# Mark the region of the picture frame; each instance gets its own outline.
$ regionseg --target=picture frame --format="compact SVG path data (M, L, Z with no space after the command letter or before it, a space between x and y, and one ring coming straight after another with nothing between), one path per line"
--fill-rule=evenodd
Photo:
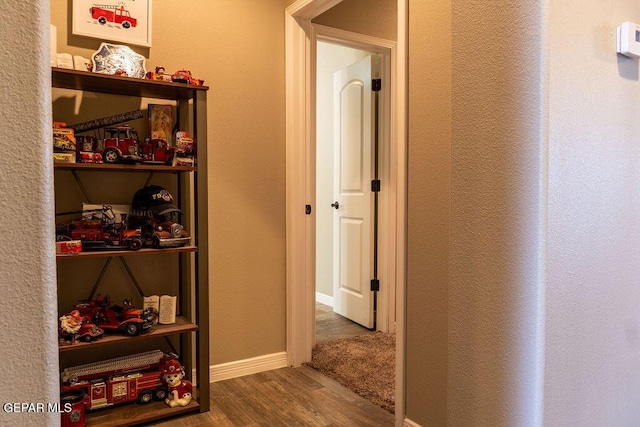
M166 141L169 146L174 146L173 135L173 121L172 106L163 104L148 104L149 128L149 134L151 135L151 139L162 139Z
M75 35L119 42L151 48L152 22L151 13L153 0L72 0L72 34Z

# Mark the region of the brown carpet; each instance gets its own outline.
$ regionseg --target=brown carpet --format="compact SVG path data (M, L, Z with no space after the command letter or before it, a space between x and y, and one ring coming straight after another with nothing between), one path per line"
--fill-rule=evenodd
M330 377L359 395L393 413L395 397L395 335L381 332L374 333L331 341L316 345L312 352L312 361L309 366Z

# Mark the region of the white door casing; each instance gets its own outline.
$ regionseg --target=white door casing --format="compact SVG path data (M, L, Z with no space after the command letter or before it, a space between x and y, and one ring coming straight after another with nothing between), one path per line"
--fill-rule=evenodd
M373 55L369 55L355 63L334 73L334 189L335 201L331 206L334 210L334 308L335 312L367 328L374 328L373 293L370 289L370 281L372 277L373 211L373 199L371 193L372 165L372 122L373 107L372 102Z
M381 216L381 238L387 238L389 243L381 246L386 253L381 259L394 286L389 292L389 310L395 310L388 328L396 332L396 426L401 427L404 421L405 345L405 317L406 212L407 134L406 114L407 84L407 25L408 7L407 0L398 0L398 43L335 29L329 29L311 25L311 20L342 1L340 0L298 0L285 9L286 68L286 229L287 263L286 278L287 320L286 325L287 357L289 365L296 366L311 359L311 347L315 337L315 288L314 279L315 239L314 214L304 215L304 205L316 200L312 182L315 171L312 157L315 149L315 91L315 50L316 36L314 26L325 39L347 41L353 47L371 50L377 47L389 52L391 76L389 82L390 128L388 182L382 184L387 190L388 203L380 202L389 208L385 217Z

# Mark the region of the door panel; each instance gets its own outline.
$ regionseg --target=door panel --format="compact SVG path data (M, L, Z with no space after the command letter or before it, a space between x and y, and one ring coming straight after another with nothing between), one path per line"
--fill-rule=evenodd
M369 186L372 178L372 98L371 94L372 56L369 56L334 74L334 104L335 108L334 153L335 171L334 184L335 200L339 204L334 213L334 311L368 328L373 328L373 294L370 290L372 247L372 224L373 202Z
M343 87L339 95L340 103L338 124L340 131L340 177L340 193L362 193L363 169L362 165L363 157L363 134L362 123L364 95L363 92L364 86L362 81L358 80L352 80Z

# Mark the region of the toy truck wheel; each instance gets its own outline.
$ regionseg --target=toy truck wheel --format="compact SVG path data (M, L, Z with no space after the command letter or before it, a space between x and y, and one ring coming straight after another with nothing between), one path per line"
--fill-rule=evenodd
M142 247L142 243L141 239L137 238L133 238L128 240L127 245L130 250L138 250Z
M116 163L119 159L120 156L118 152L115 148L107 148L103 153L103 160L107 163L112 163L110 164Z
M142 404L146 404L151 402L153 399L153 392L150 390L145 390L139 394L138 399L138 403Z
M160 238L158 236L154 236L153 239L153 247L157 249L161 248L160 243Z
M103 25L106 24L107 21L105 17L100 17L98 20L99 23Z
M125 327L125 331L127 335L132 336L134 336L138 334L140 328L138 324L134 323L128 323Z
M163 401L167 398L168 394L168 392L166 388L160 387L154 391L154 400L159 401Z
M130 28L131 27L131 23L127 21L123 21L125 22L122 22L122 27L126 29Z

